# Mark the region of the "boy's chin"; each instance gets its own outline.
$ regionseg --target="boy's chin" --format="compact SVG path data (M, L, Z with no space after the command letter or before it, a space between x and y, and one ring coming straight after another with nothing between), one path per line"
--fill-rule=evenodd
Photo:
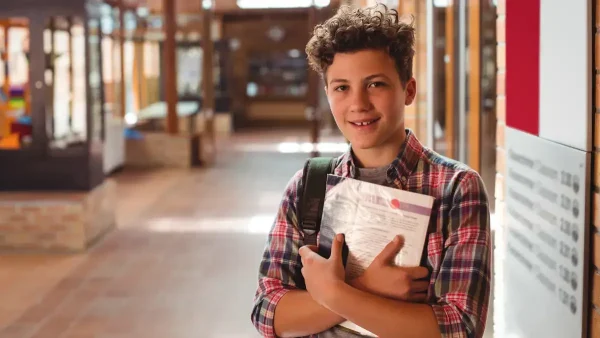
M351 145L353 150L366 150L370 149L375 148L378 146L378 142L375 140L371 140L359 139L357 140L350 140Z

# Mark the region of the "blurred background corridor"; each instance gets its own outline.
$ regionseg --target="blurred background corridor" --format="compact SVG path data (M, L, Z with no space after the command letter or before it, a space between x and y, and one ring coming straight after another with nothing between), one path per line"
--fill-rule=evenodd
M290 178L304 163L306 153L286 153L286 146L308 142L305 130L291 130L284 132L239 133L222 143L223 150L212 168L192 171L176 169L130 170L116 175L116 217L118 228L83 255L39 255L25 254L0 256L0 284L2 288L2 302L0 308L1 337L260 337L248 319L256 286L257 267L284 188Z
M414 22L417 32L413 67L418 89L416 101L406 109L405 123L425 145L447 157L464 162L481 174L491 202L494 245L493 288L485 338L600 337L600 207L600 155L598 82L600 12L597 0L292 0L29 0L3 2L0 6L0 338L259 337L249 318L261 255L287 182L309 157L340 155L349 146L333 121L320 77L309 69L305 48L315 26L329 18L343 5L362 7L383 3Z

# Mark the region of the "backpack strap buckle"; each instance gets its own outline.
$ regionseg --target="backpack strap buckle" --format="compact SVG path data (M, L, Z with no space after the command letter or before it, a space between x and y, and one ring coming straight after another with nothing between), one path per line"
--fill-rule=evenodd
M319 158L313 158L308 160L305 165L303 175L299 211L300 220L299 225L305 236L304 241L305 245L317 245L317 235L320 229L321 217L325 196L327 175L334 172L336 158L327 158L321 157Z
M307 235L312 235L316 233L318 229L317 228L317 223L314 221L310 220L306 220L302 222L302 228L306 236Z

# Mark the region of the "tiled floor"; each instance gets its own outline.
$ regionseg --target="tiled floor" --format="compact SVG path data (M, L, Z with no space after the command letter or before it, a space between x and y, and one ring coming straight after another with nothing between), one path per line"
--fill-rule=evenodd
M293 173L301 167L307 153L281 153L276 150L292 150L307 139L286 132L284 137L277 133L263 134L243 134L221 144L219 160L213 168L194 170L127 171L117 175L119 198L117 214L119 227L100 242L86 255L0 255L0 338L85 338L92 337L111 338L258 337L250 321L249 315L256 282L256 272L265 239L285 185ZM287 141L283 147L274 142Z

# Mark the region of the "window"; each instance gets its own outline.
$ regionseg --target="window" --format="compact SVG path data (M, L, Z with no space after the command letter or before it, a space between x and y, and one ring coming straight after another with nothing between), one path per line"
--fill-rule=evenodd
M144 76L151 78L158 78L160 75L160 71L161 67L160 62L160 47L158 43L154 42L145 42L144 47L145 51L144 52Z
M198 47L180 48L177 49L177 64L178 68L177 75L178 79L177 83L179 96L188 97L196 97L201 95L202 72L203 56L203 50L199 45Z
M399 5L399 0L367 0L366 6L373 6L379 3L386 5L388 8L392 8L397 9ZM439 0L434 0L434 4L435 3L439 2Z
M102 70L101 29L101 23L99 18L88 18L87 25L89 34L87 38L88 50L88 65L89 73L87 78L90 92L89 99L90 97L89 107L92 126L91 133L87 138L92 142L99 142L104 140L104 122L102 89L103 85L102 78Z
M160 101L160 75L161 63L160 65L161 54L160 43L153 41L146 41L144 45L144 61L143 74L145 85L144 99L139 107L142 109L152 104Z
M296 8L309 7L314 5L318 7L324 7L329 6L330 0L290 0L286 1L276 0L238 0L237 5L241 8L245 9L258 8Z
M13 26L8 29L8 51L10 82L10 86L23 86L28 83L29 75L28 59L29 45L29 31L28 27L18 26Z
M84 143L87 135L87 108L85 35L83 22L80 18L62 17L53 17L48 20L44 35L44 50L47 57L46 62L45 81L49 100L49 104L46 113L49 117L46 127L51 148L63 148Z
M131 39L127 39L123 44L124 52L124 67L125 95L125 116L131 113L135 114L136 113L134 105L134 96L137 91L137 89L134 90L134 69L135 65L134 61L135 55L135 47L134 43Z
M72 42L72 53L73 57L72 62L72 74L73 88L72 97L73 103L72 108L71 131L84 140L87 133L87 129L86 78L86 73L85 34L83 21L79 20L74 20L70 29ZM95 75L90 71L90 77Z
M114 9L107 5L102 5L102 12L101 25L102 35L101 40L102 48L102 65L104 93L104 110L108 116L121 116L121 60L121 45L119 31L119 14L118 9Z
M65 19L59 18L54 18L50 24L52 27L45 31L45 40L44 47L46 55L49 55L50 63L47 67L46 76L46 83L52 91L52 110L53 114L52 123L53 137L50 139L59 139L68 136L71 130L70 122L72 118L72 93L74 88L71 68L72 60L72 44L70 41L69 22Z

